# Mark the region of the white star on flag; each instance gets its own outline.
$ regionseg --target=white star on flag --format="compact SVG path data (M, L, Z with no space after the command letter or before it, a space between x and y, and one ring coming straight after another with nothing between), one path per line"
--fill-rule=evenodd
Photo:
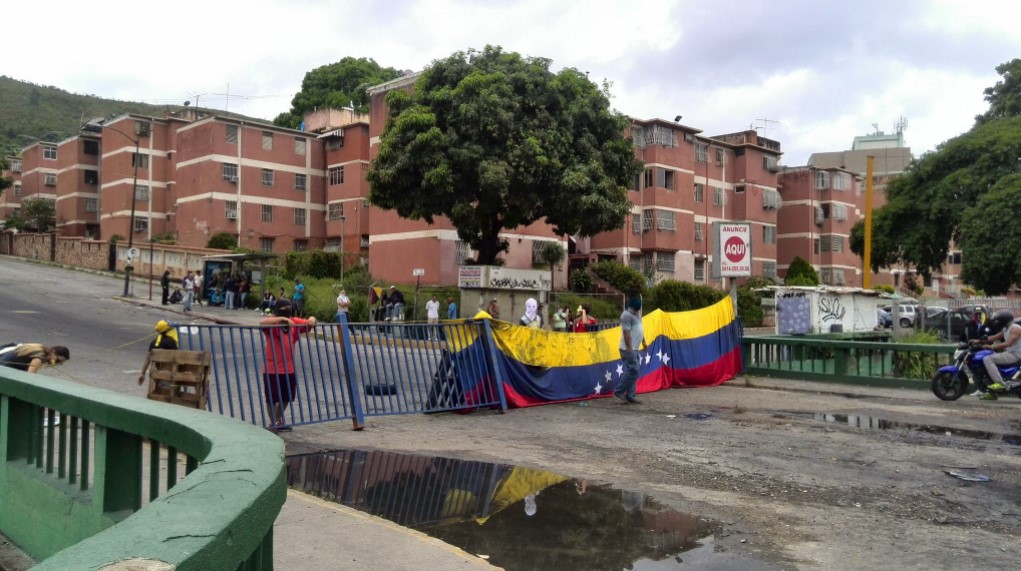
M611 371L607 370L605 374L605 379L608 383L609 382L612 380L612 375Z
M623 373L623 366L622 364L618 364L616 370L618 377L621 377Z
M600 394L602 388L603 388L601 384L597 383L597 384L595 387L595 394Z
M668 354L661 352L660 352L656 354L660 358L661 362L665 365L668 364L670 360L670 356Z
M645 358L645 364L649 364L651 361L651 355L648 353L646 353Z

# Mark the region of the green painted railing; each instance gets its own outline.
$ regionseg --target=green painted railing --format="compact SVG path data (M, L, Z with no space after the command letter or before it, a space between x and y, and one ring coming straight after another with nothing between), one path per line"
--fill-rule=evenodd
M178 570L241 569L273 569L272 527L286 497L284 443L271 433L220 415L149 401L0 366L0 531L38 562L37 570L128 569L134 560L161 561Z
M903 388L928 388L930 380L939 367L949 362L954 350L952 345L913 344L819 339L794 336L743 337L742 343L745 373L753 375Z

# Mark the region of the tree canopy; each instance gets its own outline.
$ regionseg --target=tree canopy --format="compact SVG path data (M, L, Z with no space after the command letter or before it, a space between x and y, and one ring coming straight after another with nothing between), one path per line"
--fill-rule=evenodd
M635 157L632 139L624 137L628 123L624 116L610 109L607 84L601 89L575 68L552 73L549 59L524 57L489 45L482 51L457 52L434 63L421 74L411 94L399 89L388 94L389 115L377 156L368 173L370 203L384 209L395 210L400 216L432 223L437 216L449 217L460 239L479 252L478 263L492 264L509 246L499 233L543 220L558 234L590 235L623 227L631 206L625 189L643 166Z
M795 256L788 267L784 280L784 285L795 286L815 286L819 285L820 281L818 274L813 266L806 260L799 256Z
M13 177L7 176L0 176L0 197L2 197L6 189L11 187L14 183ZM5 173L10 168L5 157L0 155L0 173Z
M891 180L886 189L887 204L873 213L872 270L904 262L926 276L939 271L946 262L952 240L959 245L963 254L963 278L970 284L991 294L1003 293L1014 283L1019 283L1019 258L1002 255L1012 248L1008 221L1021 207L1021 139L1021 59L997 67L1005 79L985 91L990 108L970 131L945 142L911 163L903 174ZM861 256L864 250L864 224L861 220L853 229L850 243L852 251Z
M305 114L318 108L341 108L353 105L356 111L367 114L369 98L366 91L368 87L394 79L400 74L393 68L383 68L371 58L345 57L338 62L322 66L306 73L302 82L301 91L293 97L291 110L277 116L273 122L277 125L290 128L298 128Z

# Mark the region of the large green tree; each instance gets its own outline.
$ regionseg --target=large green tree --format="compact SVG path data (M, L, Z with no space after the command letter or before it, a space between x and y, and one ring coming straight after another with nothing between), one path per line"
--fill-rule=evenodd
M5 157L0 154L0 197L2 197L6 189L11 187L14 183L13 177L7 176L2 176L2 173L6 173L10 167L9 166Z
M405 217L432 223L437 215L449 218L463 241L479 252L478 263L492 265L509 246L499 233L543 220L558 234L590 235L623 227L630 208L626 187L643 166L635 157L632 139L624 137L628 123L624 116L610 109L607 84L601 89L575 68L552 73L549 59L524 57L489 45L483 51L458 52L429 66L417 81L411 94L399 89L388 94L389 115L377 156L368 173L370 203Z
M873 213L872 270L900 263L910 265L926 276L939 270L946 261L952 240L961 246L964 262L964 279L977 288L995 294L1005 292L1012 283L1017 283L1017 263L1000 254L1007 250L1010 221L1021 209L1021 180L1016 176L1021 167L1021 60L1014 60L996 68L1005 78L985 91L991 110L977 118L977 123L970 131L941 144L912 163L902 175L892 180L886 189L887 204ZM860 256L864 252L863 221L852 229L851 249ZM981 228L982 224L993 228L992 234Z
M302 82L301 91L293 97L291 110L277 116L273 123L290 128L298 128L305 114L318 108L330 107L335 108L347 107L353 104L356 111L363 113L368 112L369 99L366 91L368 87L394 79L399 76L399 72L393 68L383 68L371 58L362 58L346 57L338 62L322 66L306 73Z
M26 225L26 229L33 230L39 232L49 232L53 230L55 226L55 201L50 199L42 198L29 198L22 201L21 206L21 213Z

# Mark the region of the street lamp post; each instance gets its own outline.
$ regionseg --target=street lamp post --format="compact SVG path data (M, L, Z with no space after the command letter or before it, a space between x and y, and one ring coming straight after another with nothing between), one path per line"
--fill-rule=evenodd
M101 133L104 128L117 132L135 144L135 152L132 159L133 167L133 180L132 187L130 191L130 201L131 205L128 235L128 251L132 251L135 219L136 215L136 194L138 175L138 167L140 160L140 138L132 136L114 127L92 123L88 123L82 127L84 131ZM125 267L125 277L123 295L126 297L130 295L130 283L134 260L129 260Z

